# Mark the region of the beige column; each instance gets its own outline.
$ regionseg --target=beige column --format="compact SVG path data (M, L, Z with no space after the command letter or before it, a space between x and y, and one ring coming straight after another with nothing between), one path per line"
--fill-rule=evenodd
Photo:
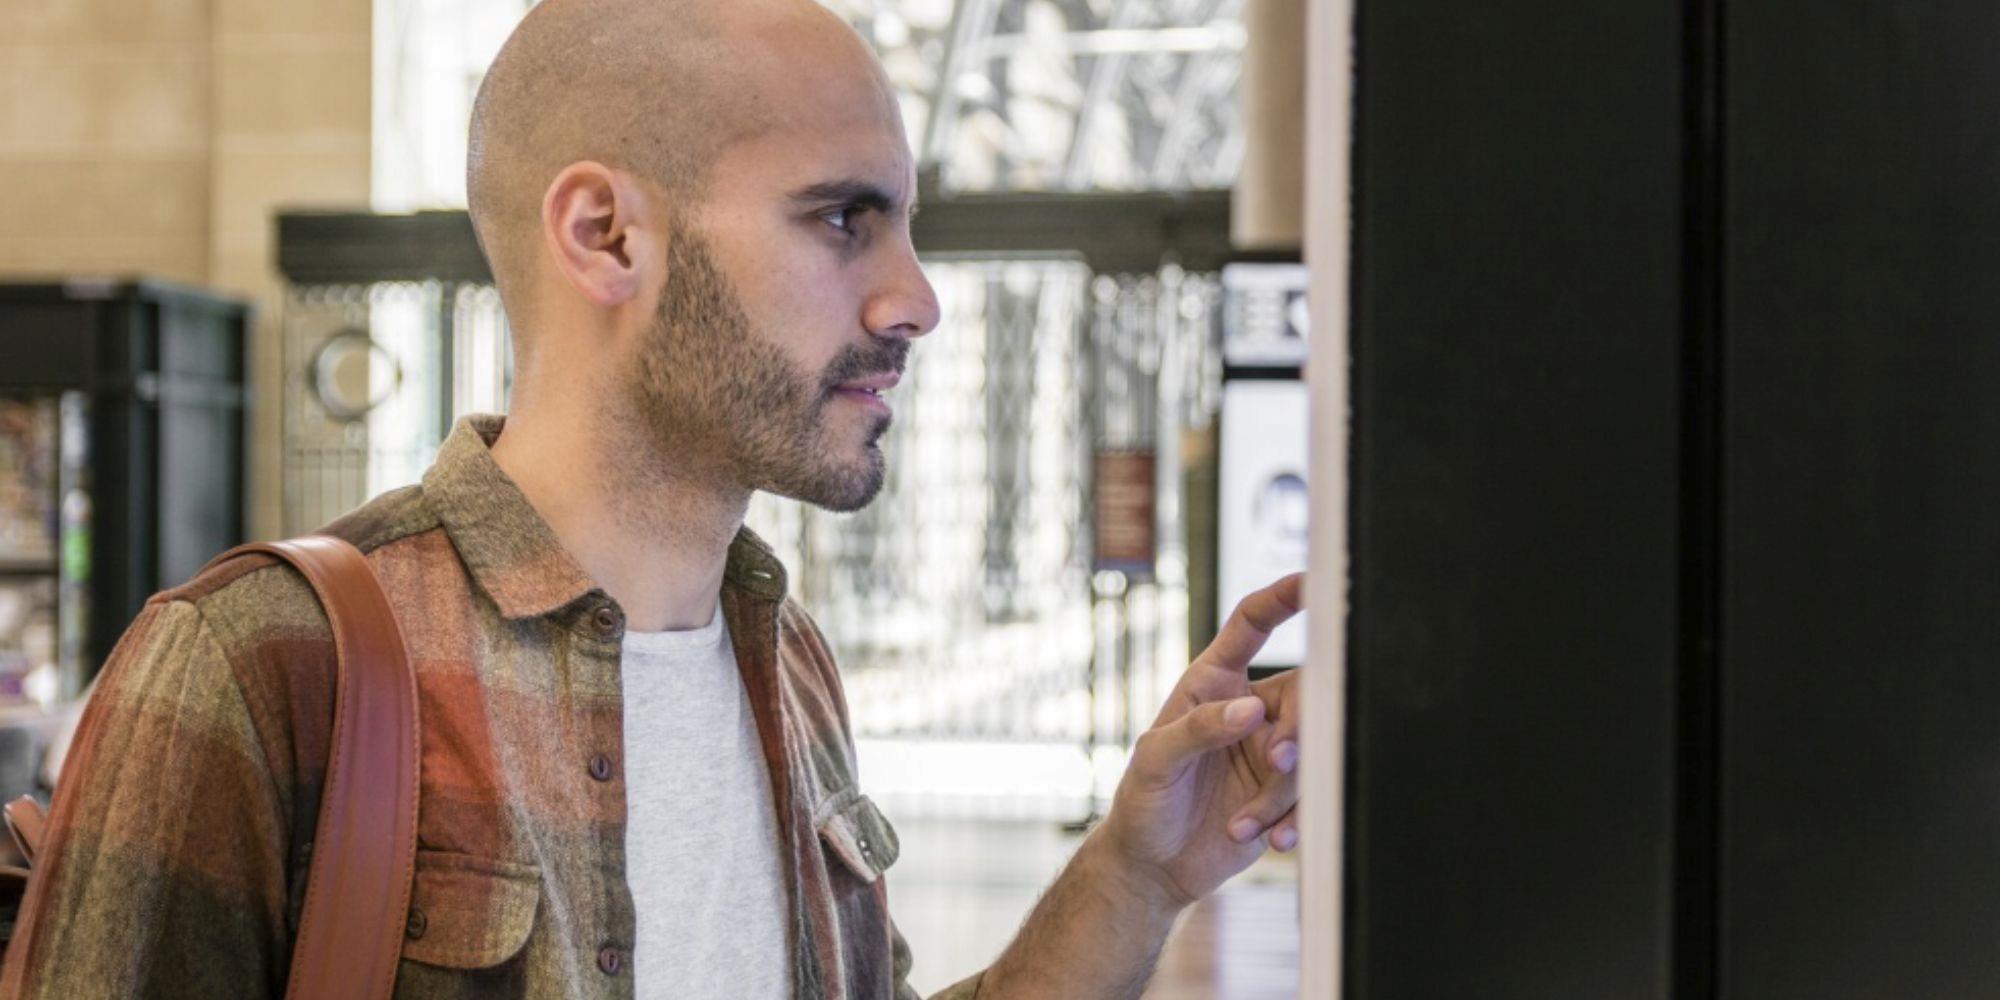
M1243 12L1246 36L1240 94L1245 134L1244 159L1232 198L1232 242L1241 249L1296 250L1302 245L1305 218L1303 175L1305 164L1306 53L1305 28L1307 0L1247 0Z
M275 267L275 211L285 208L333 207L364 210L369 204L371 133L371 0L320 0L272 3L267 0L213 0L213 137L210 179L210 281L218 287L253 298L259 311L250 378L255 393L249 442L250 532L256 538L274 537L280 526L280 440L282 283Z
M1310 451L1311 530L1307 595L1309 660L1301 678L1303 700L1301 836L1301 912L1302 1000L1332 1000L1340 995L1346 662L1344 658L1348 584L1347 481L1349 426L1349 305L1351 104L1353 89L1353 0L1312 0L1306 33L1309 77L1305 258L1311 270L1310 358L1307 373L1312 397Z
M210 147L208 4L202 0L0 0L0 274L9 278L149 274L195 283L206 278Z

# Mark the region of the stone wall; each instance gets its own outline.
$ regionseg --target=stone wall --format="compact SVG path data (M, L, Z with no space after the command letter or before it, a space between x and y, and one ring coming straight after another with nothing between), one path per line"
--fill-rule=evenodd
M8 274L147 273L189 281L204 281L208 271L211 104L208 4L202 0L0 0L0 271Z

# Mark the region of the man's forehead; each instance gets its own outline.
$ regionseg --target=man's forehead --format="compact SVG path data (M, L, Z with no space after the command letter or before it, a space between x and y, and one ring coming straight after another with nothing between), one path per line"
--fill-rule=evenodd
M808 13L789 0L777 0L777 15L757 4L718 7L717 47L720 103L708 111L723 118L704 125L721 140L713 177L726 184L731 176L788 194L816 185L845 184L876 189L863 195L886 194L899 206L914 197L914 168L896 94L872 49L836 15L807 0Z
M839 52L815 52L796 59L784 59L779 52L766 53L754 66L746 66L740 97L748 112L782 127L805 130L850 130L860 128L889 128L901 132L901 112L895 93L869 51L856 45Z
M885 210L909 205L917 195L914 160L898 117L849 111L820 117L789 117L772 120L723 151L717 161L716 178L726 184L733 172L762 186L778 188L785 196L799 199L864 203L886 201Z

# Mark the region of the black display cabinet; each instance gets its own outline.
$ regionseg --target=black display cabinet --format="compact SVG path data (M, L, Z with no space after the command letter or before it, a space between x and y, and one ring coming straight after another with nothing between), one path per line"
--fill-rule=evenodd
M244 538L245 350L252 316L246 303L159 281L80 281L0 285L0 700L70 699L87 684L150 594L184 581L213 556Z

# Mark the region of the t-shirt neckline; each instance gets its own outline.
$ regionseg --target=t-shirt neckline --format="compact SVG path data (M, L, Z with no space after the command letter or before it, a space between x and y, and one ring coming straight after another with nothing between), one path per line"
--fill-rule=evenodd
M643 654L682 654L710 649L720 644L724 634L724 620L719 603L708 625L695 629L657 631L649 632L629 630L624 634L623 645L627 651Z

